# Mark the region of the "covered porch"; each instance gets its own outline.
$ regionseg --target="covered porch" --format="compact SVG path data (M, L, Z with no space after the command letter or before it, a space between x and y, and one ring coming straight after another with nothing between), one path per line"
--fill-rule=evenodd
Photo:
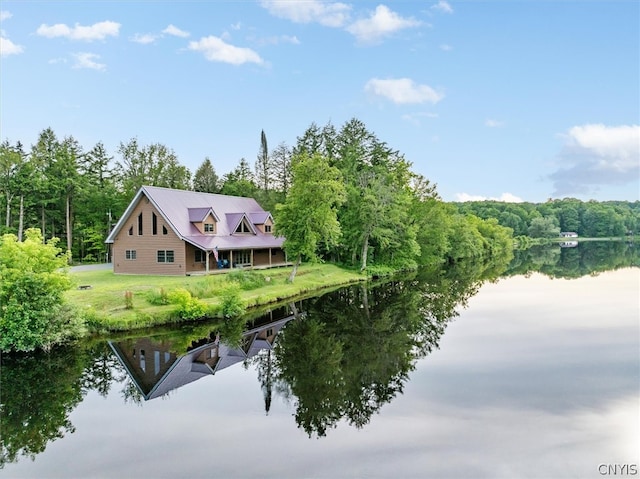
M186 273L202 273L207 274L227 271L232 269L245 268L262 269L288 265L284 251L280 247L236 249L229 249L223 250L216 248L206 250L187 243L186 250L187 265Z

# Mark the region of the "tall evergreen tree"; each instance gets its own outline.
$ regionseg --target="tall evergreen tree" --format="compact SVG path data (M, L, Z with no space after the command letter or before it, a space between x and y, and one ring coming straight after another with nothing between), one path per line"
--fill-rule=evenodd
M270 184L272 180L272 174L273 176L271 161L269 154L266 135L263 129L261 132L261 138L260 147L255 166L255 176L256 182L261 189L266 193L270 190Z
M241 158L238 165L235 169L223 176L222 194L235 196L254 197L257 190L253 173L249 164L246 159Z
M274 174L274 181L277 189L281 192L286 195L291 184L291 159L292 153L290 148L282 141L272 152L272 162Z
M220 190L219 185L219 180L212 163L208 157L205 157L205 159L195 172L193 180L193 187L194 191L209 193L219 193Z

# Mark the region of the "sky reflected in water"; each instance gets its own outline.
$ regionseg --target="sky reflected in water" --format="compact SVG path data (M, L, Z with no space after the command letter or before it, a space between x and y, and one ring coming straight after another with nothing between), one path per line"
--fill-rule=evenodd
M256 369L239 364L170 392L168 396L137 404L123 401L119 385L114 385L105 399L92 390L70 415L75 431L52 443L32 461L24 457L0 470L0 477L129 478L139 477L286 478L511 478L600 477L599 464L639 464L640 441L640 269L628 268L570 280L552 279L536 273L485 283L453 322L449 323L437 350L418 361L402 393L381 408L361 430L342 422L323 437L310 437L296 425L294 404L275 393L268 416Z

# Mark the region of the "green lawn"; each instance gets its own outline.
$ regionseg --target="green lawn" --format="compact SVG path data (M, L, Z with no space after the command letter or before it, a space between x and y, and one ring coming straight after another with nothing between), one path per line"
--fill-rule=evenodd
M70 272L74 287L65 294L69 302L84 311L90 327L95 330L124 330L170 323L177 321L174 311L175 305L152 305L149 298L159 296L161 291L168 293L180 288L185 289L209 306L211 316L216 318L221 301L221 291L233 284L240 285L240 297L245 307L251 308L268 304L329 288L366 280L366 276L331 264L307 264L300 267L293 283L288 283L287 279L291 271L291 267L262 270L244 270L257 286L231 280L234 275L228 273L203 276L178 276L116 275L110 270ZM132 309L126 309L125 292L132 292ZM81 290L80 286L91 286Z

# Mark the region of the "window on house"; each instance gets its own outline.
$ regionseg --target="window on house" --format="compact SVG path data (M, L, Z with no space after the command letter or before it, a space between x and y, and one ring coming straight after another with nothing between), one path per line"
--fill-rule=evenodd
M141 212L138 216L138 235L143 235L143 216Z
M215 225L212 223L205 223L204 226L204 232L207 233L214 233L215 231Z
M247 233L251 232L250 228L249 227L245 221L243 220L238 226L235 231L235 233Z
M152 213L152 233L153 235L157 235L157 215L154 213Z
M162 229L163 233L163 235L167 235L168 233L166 226L163 225Z
M234 254L233 258L235 263L238 264L251 264L251 251L249 250L242 250L240 251L234 252Z
M125 253L125 259L128 260L136 260L136 250L126 250Z
M160 263L173 263L174 261L174 251L172 250L158 250L157 253L157 262Z
M146 365L145 350L140 350L140 355L139 359L140 363L140 367L145 373L146 371Z
M128 231L128 235L131 235L129 236L133 235L133 226L131 226Z
M266 233L270 233L272 230L272 226L270 225L266 225L264 226L265 232Z
M198 263L202 263L206 262L206 253L203 251L198 249L196 250L195 251L195 262Z

